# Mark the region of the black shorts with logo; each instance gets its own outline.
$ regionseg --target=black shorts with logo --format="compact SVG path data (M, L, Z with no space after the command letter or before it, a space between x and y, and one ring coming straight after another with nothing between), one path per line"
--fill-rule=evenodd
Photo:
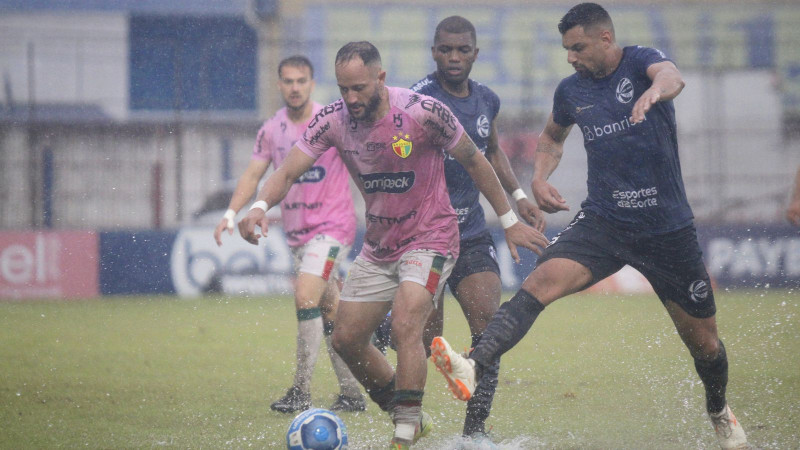
M487 230L476 236L465 240L460 241L460 252L450 276L447 281L451 293L455 293L458 285L464 278L475 273L486 272L493 272L500 276L500 272L496 254L496 248L490 233Z
M537 264L553 258L564 258L573 260L587 267L592 272L592 279L584 289L620 270L627 263L645 276L662 302L673 301L694 318L706 318L715 315L716 309L709 276L702 258L702 253L697 239L695 226L691 225L675 231L656 235L642 230L632 230L617 226L599 215L586 211L580 211L571 223L554 238L538 259Z

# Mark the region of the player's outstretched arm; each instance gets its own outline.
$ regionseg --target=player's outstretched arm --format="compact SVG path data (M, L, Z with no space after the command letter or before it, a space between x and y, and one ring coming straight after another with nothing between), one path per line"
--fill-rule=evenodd
M238 227L241 235L244 239L252 244L257 245L259 237L266 237L268 230L268 221L265 214L268 209L284 199L295 180L308 170L316 160L303 152L295 145L277 170L270 175L259 192L255 202L245 218L239 222ZM255 230L256 225L262 230L258 235Z
M668 101L674 99L682 90L685 85L682 76L676 66L671 61L664 61L650 65L647 69L647 75L653 81L651 87L646 90L635 103L632 110L631 123L637 123L643 121L647 112L651 109L652 105L660 101Z
M563 210L569 210L569 207L556 189L546 181L559 164L563 151L563 144L572 126L564 127L555 123L551 113L544 128L538 140L534 163L534 173L531 185L531 190L540 209L548 213L553 213Z
M236 188L230 201L226 212L214 231L214 237L218 246L222 246L222 232L227 229L229 235L233 233L235 215L248 201L256 191L259 181L266 172L270 164L269 161L255 159L250 161L247 168L238 181Z
M518 221L508 201L501 185L491 165L484 155L480 153L475 145L465 132L454 148L449 151L459 163L466 169L476 186L488 201L498 216L505 231L507 243L512 256L516 262L520 261L516 246L523 246L540 255L542 250L547 244L547 240L541 232Z
M540 209L532 202L528 198L521 188L507 156L499 144L499 139L495 121L492 122L486 153L487 158L495 171L504 190L512 196L516 202L518 211L522 219L539 231L543 231L545 227L545 223L544 216Z

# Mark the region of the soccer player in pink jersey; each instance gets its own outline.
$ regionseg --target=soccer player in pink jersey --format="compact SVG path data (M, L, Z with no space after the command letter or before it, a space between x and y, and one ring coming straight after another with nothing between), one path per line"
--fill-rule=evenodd
M375 402L390 414L395 426L391 448L406 448L432 429L432 420L421 409L427 369L426 354L422 339L423 329L458 255L459 236L456 216L450 202L443 171L445 151L461 163L500 218L512 256L518 261L517 245L521 245L538 253L547 241L540 232L518 221L490 164L478 150L450 110L439 101L403 88L387 87L378 50L370 42L349 42L336 55L335 72L342 99L327 106L315 116L280 168L268 178L249 213L239 224L240 234L254 245L269 227L264 212L281 200L295 180L332 146L336 148L364 198L366 206L366 232L363 246L344 283L336 326L333 335L333 345ZM391 307L393 314L393 337L397 350L397 371L371 342L370 337Z
M365 409L366 402L355 379L331 345L331 337L339 299L338 266L348 253L354 241L356 222L353 202L346 169L335 150L321 156L292 186L281 205L282 220L288 243L294 255L297 278L295 293L295 301L298 323L296 362L297 366L293 385L283 397L270 405L273 410L288 413L311 408L310 383L323 336L340 386L340 394L330 409L336 411L360 411ZM255 192L259 181L273 162L276 168L281 166L289 151L306 128L313 116L323 107L309 99L314 86L312 65L305 56L292 56L279 63L279 86L285 105L259 129L251 161L239 181L226 213L214 231L215 241L221 246L223 230L232 233L235 213L246 204Z

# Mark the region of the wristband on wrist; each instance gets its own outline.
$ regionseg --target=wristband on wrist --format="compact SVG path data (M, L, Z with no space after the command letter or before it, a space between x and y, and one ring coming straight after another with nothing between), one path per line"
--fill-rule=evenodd
M254 202L252 206L251 205L250 210L256 209L257 208L263 210L265 213L269 208L269 206L266 201L262 200L261 200Z
M228 229L232 229L234 224L234 219L236 215L236 211L232 209L228 209L225 213L223 217L223 218L227 220L227 227Z
M511 194L515 201L518 201L522 199L526 199L528 198L524 191L520 188L518 188Z
M503 229L507 229L514 225L519 221L516 215L513 210L509 210L508 212L500 216L499 217L500 222Z

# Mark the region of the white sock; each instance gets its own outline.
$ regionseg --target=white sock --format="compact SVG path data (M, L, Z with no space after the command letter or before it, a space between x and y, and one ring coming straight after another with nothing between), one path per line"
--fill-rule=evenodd
M310 386L312 375L317 359L322 338L323 332L322 320L321 316L308 319L298 319L298 325L296 363L297 364L294 383L303 392L310 392Z

